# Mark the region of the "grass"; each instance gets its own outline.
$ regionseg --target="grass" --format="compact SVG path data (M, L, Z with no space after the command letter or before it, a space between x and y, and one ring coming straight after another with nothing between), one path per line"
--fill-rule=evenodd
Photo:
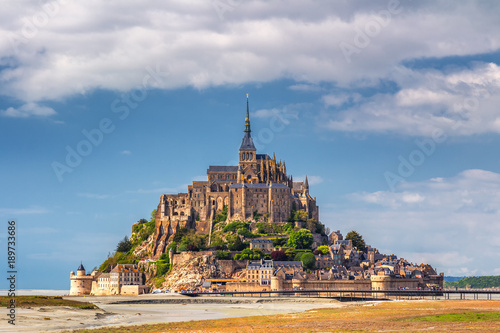
M357 303L347 307L328 309L317 309L300 313L284 314L280 315L231 318L216 320L194 321L147 325L112 327L88 330L79 330L78 333L107 333L130 332L144 333L165 332L262 332L270 333L279 332L378 332L400 331L407 332L425 331L458 333L463 332L500 332L500 301L465 301L448 300L446 301L408 301L369 303Z
M413 319L416 321L425 321L429 322L438 321L461 322L466 322L489 321L500 321L500 312L491 312L483 313L469 312L464 313L452 313L440 315L431 316L427 316Z
M78 308L83 309L97 309L98 307L92 303L75 301L73 300L66 300L59 296L15 296L15 301L16 307L21 308L33 307L54 306L69 306ZM9 305L12 298L7 296L0 296L0 307L4 308Z

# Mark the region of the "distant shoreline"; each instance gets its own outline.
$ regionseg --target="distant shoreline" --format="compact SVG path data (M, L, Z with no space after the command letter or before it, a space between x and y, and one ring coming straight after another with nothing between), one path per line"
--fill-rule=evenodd
M69 289L67 290L57 290L37 289L18 289L20 290L16 290L16 295L19 296L65 296L69 294ZM0 290L0 295L5 296L7 296L8 290Z

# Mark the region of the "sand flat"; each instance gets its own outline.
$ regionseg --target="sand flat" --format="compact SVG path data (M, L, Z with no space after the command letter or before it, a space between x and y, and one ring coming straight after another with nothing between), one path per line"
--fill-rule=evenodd
M178 295L159 294L158 295L122 296L99 296L65 297L66 299L79 300L96 304L101 309L95 310L85 310L68 307L17 308L15 331L5 320L0 325L0 332L54 332L82 328L93 328L109 326L132 325L150 323L160 323L197 320L219 319L235 317L281 314L287 313L300 312L316 308L349 306L349 304L327 299L289 298L275 298L221 297L213 296L192 298Z

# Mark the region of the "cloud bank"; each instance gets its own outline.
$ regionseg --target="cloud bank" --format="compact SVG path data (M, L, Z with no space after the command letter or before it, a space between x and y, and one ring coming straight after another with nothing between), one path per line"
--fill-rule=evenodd
M341 229L354 228L359 231L366 230L374 246L383 244L383 251L390 251L416 262L427 262L437 266L448 275L494 274L500 267L497 259L500 248L500 208L498 204L500 197L500 174L484 170L465 170L453 178L436 178L421 182L413 182L401 183L396 192L384 191L353 193L348 196L358 208L336 212L330 217L340 223Z

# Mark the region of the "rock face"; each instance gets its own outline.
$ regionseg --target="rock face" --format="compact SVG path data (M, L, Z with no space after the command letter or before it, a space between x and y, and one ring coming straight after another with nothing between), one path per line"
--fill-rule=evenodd
M172 290L194 289L202 285L202 279L206 279L212 276L212 267L213 258L209 255L204 255L199 257L193 258L181 265L174 265L172 272L165 277L165 281L162 286Z
M146 240L135 248L133 253L135 257L143 258L148 257L149 254L151 250L154 238L154 235L150 235L147 240ZM133 237L132 235L131 238Z

